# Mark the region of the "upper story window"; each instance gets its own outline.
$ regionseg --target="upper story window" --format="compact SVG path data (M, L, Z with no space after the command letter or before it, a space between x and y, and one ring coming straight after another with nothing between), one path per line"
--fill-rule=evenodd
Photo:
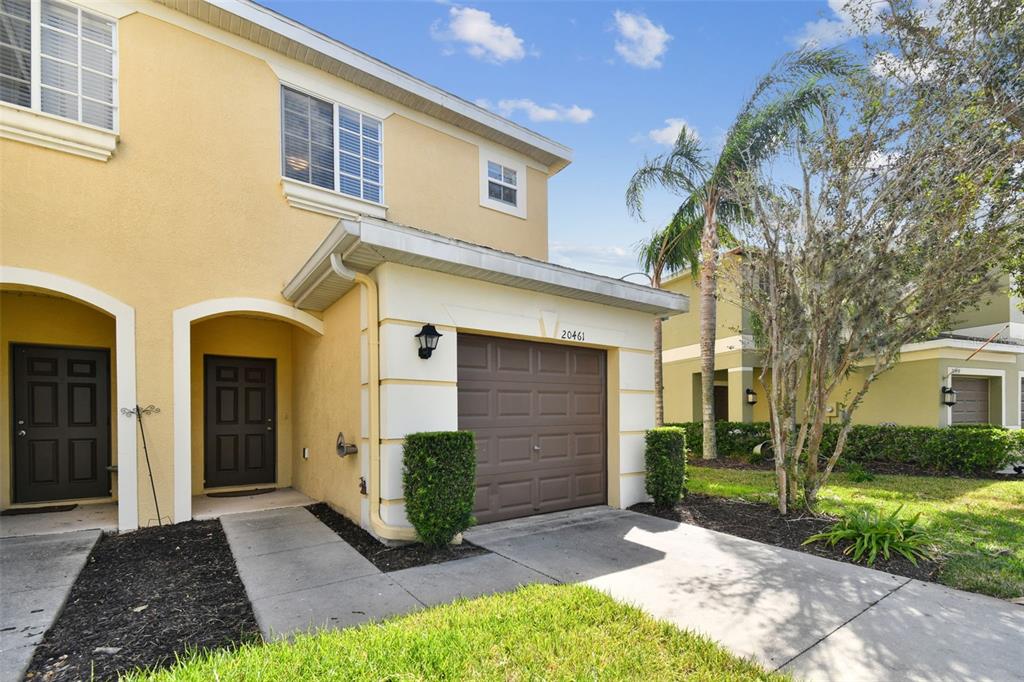
M383 203L382 177L382 121L352 109L313 97L282 85L283 130L282 135L282 173L286 177L375 203Z
M517 171L492 161L488 161L487 165L488 171L488 198L514 206L517 206L517 198L518 176Z
M116 23L110 19L67 3L54 0L0 0L0 101L111 130L116 127Z

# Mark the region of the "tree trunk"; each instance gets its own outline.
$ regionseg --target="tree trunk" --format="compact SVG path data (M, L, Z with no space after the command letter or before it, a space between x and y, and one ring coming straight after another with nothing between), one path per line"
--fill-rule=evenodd
M717 448L715 428L714 395L715 353L717 310L716 279L718 241L716 219L714 213L715 201L709 201L705 211L705 222L701 243L702 261L700 283L700 304L701 324L700 331L703 438L703 459L713 459L717 458Z

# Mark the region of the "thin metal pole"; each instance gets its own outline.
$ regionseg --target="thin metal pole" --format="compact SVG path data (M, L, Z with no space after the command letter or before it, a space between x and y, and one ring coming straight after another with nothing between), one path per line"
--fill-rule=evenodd
M137 404L135 410L137 416L143 444L148 473L150 478L151 488L157 515L158 526L162 526L162 517L161 517L155 484L150 461L142 417L142 410Z

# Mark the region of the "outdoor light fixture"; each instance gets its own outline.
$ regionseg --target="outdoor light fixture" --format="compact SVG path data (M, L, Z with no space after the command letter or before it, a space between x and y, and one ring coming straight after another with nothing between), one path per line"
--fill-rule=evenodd
M943 386L941 392L942 398L942 402L945 406L952 407L957 403L957 393L952 387Z
M420 358L425 359L430 358L433 352L437 347L438 341L442 334L438 333L436 329L433 325L428 323L423 326L420 332L415 335L418 341L419 345L418 353Z
M749 388L744 391L747 405L756 405L758 398L756 392Z

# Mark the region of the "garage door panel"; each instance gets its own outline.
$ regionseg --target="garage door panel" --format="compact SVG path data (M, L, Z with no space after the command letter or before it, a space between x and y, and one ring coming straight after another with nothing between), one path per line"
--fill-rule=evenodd
M599 350L459 334L458 382L460 398L459 428L474 431L478 445L477 492L474 512L480 523L605 502L607 488L605 353Z

